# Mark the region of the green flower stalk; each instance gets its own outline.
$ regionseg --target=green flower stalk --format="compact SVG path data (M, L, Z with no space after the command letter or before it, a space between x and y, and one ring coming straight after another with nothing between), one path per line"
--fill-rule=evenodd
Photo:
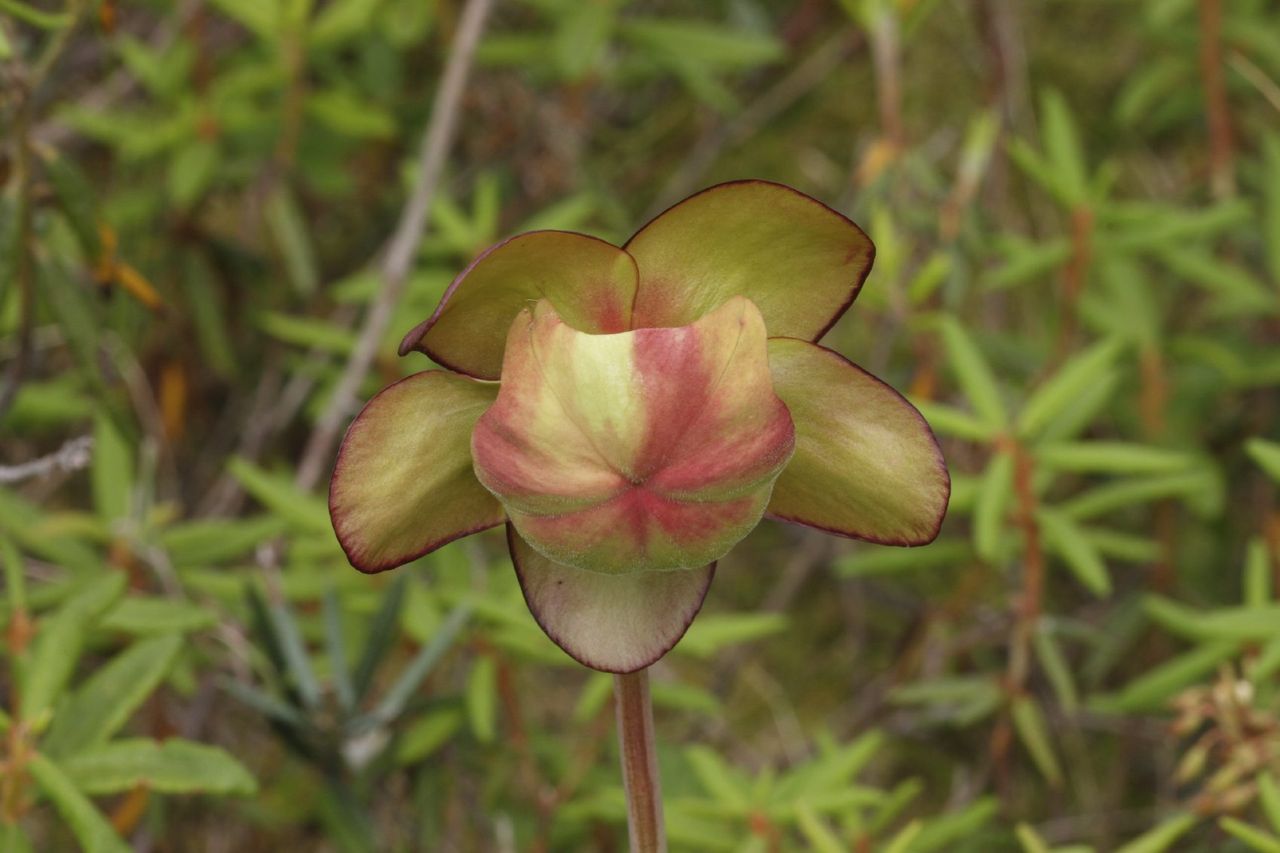
M857 225L813 199L780 184L745 180L712 187L668 209L619 248L589 236L552 230L520 234L487 250L451 284L433 315L405 336L400 353L422 352L447 369L417 373L384 389L356 416L339 451L328 501L335 530L352 565L366 573L395 568L460 537L503 524L525 599L540 627L567 653L588 667L616 673L641 671L672 648L698 613L719 560L766 516L884 545L922 545L937 536L951 485L936 439L919 413L893 389L817 342L853 302L872 264L875 248Z

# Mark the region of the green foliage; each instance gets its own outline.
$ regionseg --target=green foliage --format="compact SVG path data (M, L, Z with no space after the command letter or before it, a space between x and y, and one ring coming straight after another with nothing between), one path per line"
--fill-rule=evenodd
M672 850L1050 851L1280 851L1280 514L1280 346L1280 130L1276 110L1280 41L1268 0L1057 5L849 0L836 4L525 0L497 5L478 49L455 140L406 284L357 397L430 365L393 356L401 335L429 314L455 274L492 242L525 229L579 229L621 240L665 205L714 181L756 176L794 184L862 224L879 250L859 307L823 340L907 393L941 438L953 478L950 517L934 544L897 550L766 524L720 564L705 611L652 677ZM299 479L299 464L384 284L378 266L417 168L417 148L464 4L393 0L216 0L193 12L182 4L0 0L0 79L17 82L0 101L0 614L7 657L0 680L0 850L198 848L216 834L250 847L368 849L620 849L626 822L610 717L611 678L575 667L533 624L497 533L448 546L387 577L350 570L332 533L323 487ZM1221 7L1221 43L1200 17ZM1212 117L1222 108L1232 135L1226 147Z

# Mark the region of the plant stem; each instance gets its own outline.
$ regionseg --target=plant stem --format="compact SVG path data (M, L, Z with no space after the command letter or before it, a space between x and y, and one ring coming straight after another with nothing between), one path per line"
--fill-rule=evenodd
M656 753L647 667L632 673L615 675L614 688L619 741L625 792L627 798L631 853L664 853L667 849L662 809L661 790Z

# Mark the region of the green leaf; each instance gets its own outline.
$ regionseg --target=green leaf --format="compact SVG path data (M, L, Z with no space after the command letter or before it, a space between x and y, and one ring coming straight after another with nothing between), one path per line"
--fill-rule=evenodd
M715 801L736 813L745 813L750 805L749 795L745 785L738 779L730 766L713 750L707 746L696 745L686 749L685 754L693 772L701 786Z
M178 566L209 566L253 553L257 546L285 532L287 525L284 519L269 514L240 519L206 519L184 522L168 528L159 536L159 544L166 550L171 561Z
M1248 271L1225 260L1211 255L1205 250L1180 246L1166 246L1161 249L1159 257L1171 272L1202 287L1219 298L1224 309L1236 313L1274 312L1278 306L1276 295Z
M411 698L457 638L470 619L471 609L465 605L460 605L450 615L435 633L430 642L423 646L404 670L398 680L386 693L371 716L380 722L389 723L398 718Z
M1186 470L1196 464L1196 458L1187 453L1126 442L1100 441L1060 442L1042 445L1034 449L1035 460L1042 465L1056 471L1083 473L1097 473L1123 475L1169 473Z
M1147 538L1095 526L1080 526L1085 541L1104 557L1136 563L1150 563L1159 559L1161 551L1159 544Z
M1225 831L1245 844L1251 849L1260 853L1280 853L1280 839L1262 830L1252 826L1238 819L1229 816L1225 816L1219 819L1218 825Z
M1266 541L1261 537L1255 537L1247 544L1244 571L1244 587L1243 602L1246 606L1260 608L1271 604L1273 599L1272 579Z
M884 853L909 853L913 848L913 844L924 828L923 822L918 819L910 822L888 840L883 849Z
M0 11L33 26L45 29L61 29L74 23L74 18L69 12L59 13L52 13L33 8L19 0L0 0Z
M105 415L99 415L95 422L92 461L92 482L95 509L102 518L108 520L124 519L130 516L132 499L134 466L128 444Z
M886 738L880 731L872 730L846 745L825 747L824 753L810 761L799 766L786 775L779 783L774 794L774 800L786 800L804 796L814 797L829 793L850 785L855 777L866 767L885 744Z
M81 790L94 795L117 793L142 785L161 793L174 794L206 793L224 795L249 795L256 792L257 784L248 771L234 758L222 749L178 738L169 738L162 742L139 738L120 740L77 753L61 762Z
M137 642L97 671L73 692L66 703L58 708L43 748L53 757L69 756L103 742L121 728L136 709L159 684L172 667L181 649L183 641L181 635L167 635Z
M1120 382L1119 371L1108 371L1098 383L1087 388L1069 409L1056 420L1049 423L1044 429L1040 437L1041 442L1055 442L1072 440L1096 423L1109 403Z
M227 314L220 290L220 284L211 272L208 264L197 257L188 259L177 279L189 306L187 315L193 322L200 349L206 364L215 374L224 379L233 375L236 370L236 353L228 327Z
M960 410L947 405L925 400L911 400L913 404L936 433L976 442L990 442L995 438L998 431L991 425Z
M942 850L948 851L955 850L961 841L972 838L995 817L998 806L994 798L984 797L973 802L963 809L936 817L928 822L909 847L910 853L930 853Z
M1079 200L1078 190L1069 184L1048 159L1030 145L1027 141L1020 138L1012 138L1007 142L1006 149L1014 164L1064 206L1070 208L1075 207Z
M994 431L1002 430L1007 422L1006 410L998 389L996 378L984 356L959 321L948 315L941 318L940 327L950 366L968 400L979 417Z
M1032 282L1041 282L1069 261L1074 252L1071 241L1066 238L1059 238L1040 243L1034 243L1002 234L996 241L1005 261L1001 266L990 272L982 280L983 288L989 290L1002 289Z
M0 821L0 849L10 853L35 853L31 842L18 823L9 823ZM0 30L0 60L5 59L3 30Z
M1049 846L1029 824L1020 823L1015 826L1015 833L1024 853L1054 853Z
M1080 704L1074 676L1069 663L1064 655L1048 620L1040 619L1033 637L1033 644L1036 655L1049 681L1060 704L1067 713L1074 713Z
M1059 505L1058 510L1077 521L1170 497L1181 497L1201 515L1212 516L1220 512L1223 498L1221 482L1214 471L1208 467L1183 473L1125 478L1088 491Z
M779 633L786 628L788 621L786 615L773 613L743 613L739 614L705 614L695 620L674 650L696 657L706 658L725 648L750 642Z
M1241 645L1233 641L1214 641L1193 649L1154 668L1129 683L1117 694L1097 698L1093 703L1102 712L1125 713L1156 710L1162 707L1174 694L1212 672L1224 661L1238 654Z
M473 735L480 743L487 744L492 743L496 736L497 694L497 676L496 663L492 657L487 656L478 659L474 664L468 677L465 692L465 703L469 725Z
M103 630L116 631L132 634L161 634L193 632L213 627L218 621L218 614L198 604L180 600L131 596L123 599L106 613L99 624Z
M44 170L57 198L59 206L72 230L86 262L91 264L97 261L102 251L95 201L97 196L92 183L71 158L54 155L45 161Z
M1171 849L1171 845L1184 835L1199 822L1199 818L1190 814L1177 814L1117 849L1114 853L1161 853Z
M228 470L247 492L263 505L286 520L301 532L319 533L333 535L328 508L324 501L296 488L288 476L267 472L245 459L233 456L228 463Z
M304 217L291 193L284 189L279 189L267 199L264 216L275 245L281 256L290 282L298 294L306 297L316 291L319 281L319 274L314 250Z
M1275 777L1269 772L1264 772L1258 776L1258 799L1262 810L1273 830L1280 832L1280 787L1277 783Z
M356 699L361 700L370 689L377 669L390 650L399 632L400 616L407 581L405 575L399 575L388 587L384 594L378 610L369 623L369 630L361 657L353 676L353 686Z
M1018 435L1025 438L1036 437L1074 405L1086 390L1104 381L1119 353L1119 346L1114 342L1108 341L1096 345L1074 356L1033 393L1019 413L1015 425Z
M106 819L74 784L63 769L46 757L38 753L30 757L28 768L43 794L50 800L66 822L86 853L130 853L131 847L120 838Z
M773 36L728 30L722 26L691 20L628 18L619 25L619 32L625 40L653 54L682 59L694 56L698 64L718 69L742 69L775 62L784 56L785 46Z
M169 160L167 180L167 187L170 198L177 207L182 209L189 208L201 198L213 183L218 175L220 155L216 143L202 138L197 138L178 148Z
M22 498L13 491L0 487L0 528L23 550L67 569L78 577L104 575L102 559L97 551L71 535L53 535L49 528L49 519L40 508Z
M1031 697L1023 696L1012 702L1011 715L1015 730L1039 770L1053 788L1060 787L1063 781L1062 771L1053 748L1048 725L1038 704Z
M0 564L5 582L4 595L9 617L27 608L25 569L21 555L7 536L0 532Z
M1047 508L1042 508L1037 512L1036 517L1049 547L1060 557L1081 583L1095 595L1101 597L1107 596L1111 590L1111 582L1105 563L1083 531L1069 516Z
M308 116L335 133L355 139L390 139L396 137L397 125L394 115L369 99L344 88L332 88L309 94L305 102L305 110ZM301 217L297 220L301 226Z
M346 651L347 646L343 628L341 606L336 588L331 586L325 592L323 604L325 629L326 646L335 693L343 710L349 713L355 709L357 700L354 685Z
M1275 483L1280 484L1280 443L1268 441L1261 438L1251 438L1245 445L1247 451L1250 456Z
M287 343L338 355L348 356L355 350L356 334L352 330L324 319L292 315L279 312L268 311L257 315L257 325L270 336Z
M1013 495L1014 460L1010 452L997 452L990 460L979 484L973 512L973 537L975 550L982 559L989 562L998 562L1006 533L1006 517Z
M1144 611L1154 620L1171 632L1194 640L1265 640L1280 635L1280 605L1272 604L1260 606L1222 607L1206 612L1197 611L1157 595L1148 595L1143 600Z
M723 706L712 693L698 686L665 681L652 683L650 690L654 707L714 717L723 712Z
M839 557L833 565L835 571L843 577L859 577L931 569L957 569L973 560L973 552L968 542L956 540L940 540L928 545L914 548L860 548L857 552Z
M272 720L296 729L302 729L309 725L307 720L291 705L254 687L227 679L222 681L222 686L237 699Z
M808 844L809 849L821 853L841 853L848 848L827 824L821 820L809 804L802 801L795 805L795 815L798 828Z
M450 740L461 728L464 722L462 712L455 708L444 708L424 714L408 727L396 745L395 760L401 766L415 764L425 760Z
M21 717L30 720L37 718L57 699L73 672L80 656L86 632L95 620L120 597L124 590L126 581L123 573L112 571L87 583L51 615L40 620L31 655L24 670L21 695Z
M994 678L983 675L935 678L897 687L890 693L890 701L897 704L931 706L932 715L940 722L958 726L965 726L991 715L1004 700L1004 691Z
M307 37L311 46L317 48L329 48L352 40L356 37L367 32L382 0L337 0L324 6L307 29Z
M223 0L214 0L213 4L221 11L263 40L269 42L277 36L283 17L280 13L280 0Z
M1074 205L1083 205L1087 200L1089 188L1088 171L1076 126L1065 98L1055 90L1048 90L1042 94L1040 115L1045 153L1058 178L1057 184L1065 195L1063 199Z
M569 80L579 80L598 65L612 33L617 17L617 2L594 2L571 5L559 22L553 40L553 57L562 75Z
M267 603L266 611L269 624L283 658L286 670L304 703L313 709L320 703L320 687L313 670L307 648L299 626L287 601Z
M588 722L602 710L612 694L613 676L607 673L599 672L591 672L575 706L572 717L575 723L583 723Z

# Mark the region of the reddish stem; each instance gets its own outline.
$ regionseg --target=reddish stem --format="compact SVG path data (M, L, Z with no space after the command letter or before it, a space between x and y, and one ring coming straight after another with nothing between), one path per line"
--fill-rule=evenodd
M1199 0L1200 38L1199 62L1206 103L1209 134L1210 180L1214 197L1223 198L1234 195L1235 183L1233 164L1233 142L1230 115L1223 72L1222 43L1222 0Z
M616 712L623 777L628 806L628 818L631 853L666 853L666 842L647 668L636 672L616 675L614 680Z

